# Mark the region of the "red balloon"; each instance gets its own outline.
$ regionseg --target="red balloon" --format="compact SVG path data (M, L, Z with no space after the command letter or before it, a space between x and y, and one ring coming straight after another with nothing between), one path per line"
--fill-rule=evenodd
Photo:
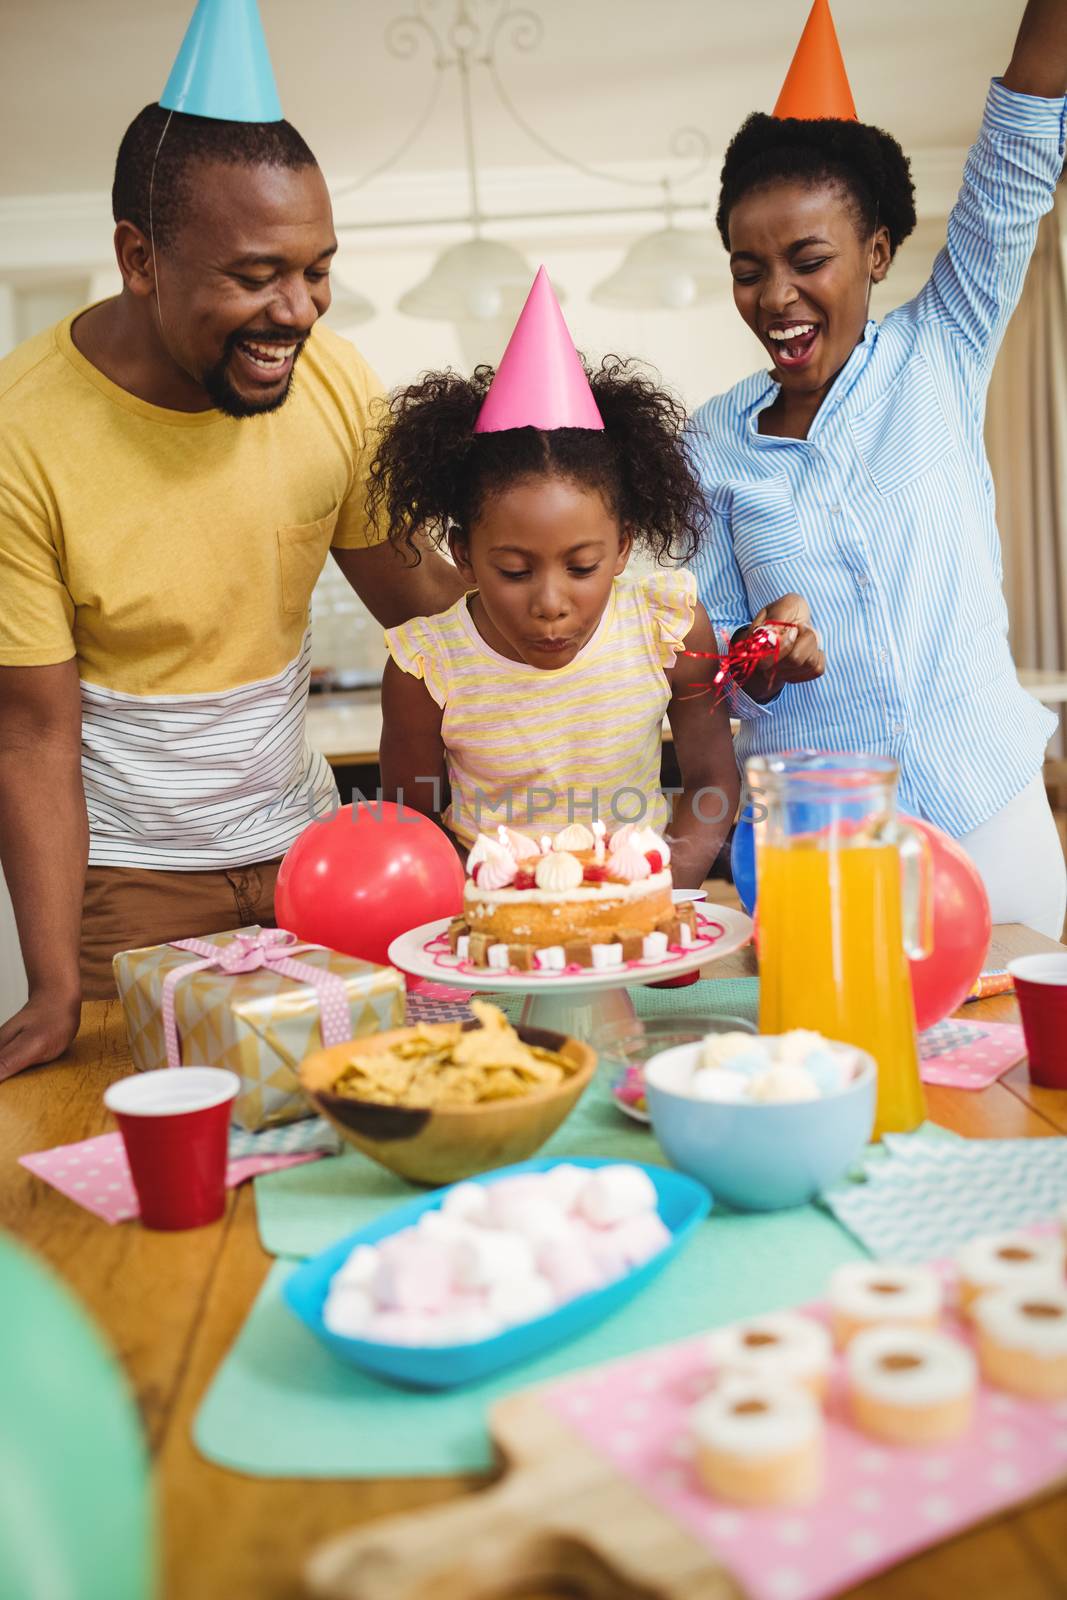
M932 851L933 884L932 953L925 958L909 961L917 1027L921 1031L934 1025L960 1006L970 992L981 971L990 944L991 920L987 891L979 871L957 842L932 824L902 814L901 820L923 833Z
M312 823L290 846L279 869L275 893L275 912L278 925L305 940L372 962L386 965L388 946L395 937L427 922L460 913L465 875L454 845L442 829L415 810L383 801L343 806L330 818Z

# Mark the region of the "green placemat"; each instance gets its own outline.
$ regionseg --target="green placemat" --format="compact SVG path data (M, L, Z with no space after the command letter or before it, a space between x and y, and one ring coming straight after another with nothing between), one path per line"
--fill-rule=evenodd
M277 1256L306 1257L314 1254L418 1191L350 1148L342 1156L292 1168L258 1178L254 1185L259 1235L265 1250ZM580 1155L667 1164L651 1132L621 1115L610 1096L610 1071L600 1072L570 1117L538 1154L563 1158ZM758 979L704 980L681 989L655 990L644 987L632 991L638 1015L683 1014L689 1010L739 1016L754 1021L758 1000Z
M742 1215L716 1210L666 1270L636 1300L602 1324L551 1353L472 1388L430 1395L393 1388L336 1361L283 1305L279 1289L294 1264L280 1261L274 1265L236 1342L213 1381L194 1424L194 1442L210 1461L257 1476L302 1478L428 1476L485 1471L493 1464L485 1417L493 1401L515 1390L748 1315L817 1297L835 1265L865 1256L859 1245L822 1210L808 1207L776 1214ZM335 1196L328 1231L332 1239L342 1233ZM322 1161L304 1172L340 1166L341 1162Z

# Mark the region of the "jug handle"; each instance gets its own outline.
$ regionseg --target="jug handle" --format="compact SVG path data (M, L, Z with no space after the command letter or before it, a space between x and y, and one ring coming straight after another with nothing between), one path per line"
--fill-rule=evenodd
M934 879L933 856L929 841L919 829L894 818L885 829L882 836L885 842L896 844L901 863L902 917L904 950L910 959L925 959L933 953L933 913Z

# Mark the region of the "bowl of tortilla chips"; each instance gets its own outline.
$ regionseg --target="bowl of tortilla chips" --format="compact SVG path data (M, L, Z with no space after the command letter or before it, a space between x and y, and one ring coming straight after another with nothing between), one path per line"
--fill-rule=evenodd
M393 1172L413 1182L436 1185L454 1182L481 1172L525 1160L536 1152L570 1113L593 1076L597 1057L588 1044L539 1028L513 1027L496 1006L474 999L472 1021L417 1024L342 1043L307 1056L298 1069L302 1088L317 1111L328 1119L345 1140Z

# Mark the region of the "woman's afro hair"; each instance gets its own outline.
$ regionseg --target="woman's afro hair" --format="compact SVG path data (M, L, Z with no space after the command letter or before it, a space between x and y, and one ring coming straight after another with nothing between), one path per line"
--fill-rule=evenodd
M909 161L895 139L885 131L868 124L838 119L779 119L756 112L746 119L729 145L724 159L716 223L724 245L729 250L729 216L737 200L749 192L784 180L812 186L824 183L838 184L849 196L859 229L867 236L880 224L888 229L891 255L915 228L916 216Z

